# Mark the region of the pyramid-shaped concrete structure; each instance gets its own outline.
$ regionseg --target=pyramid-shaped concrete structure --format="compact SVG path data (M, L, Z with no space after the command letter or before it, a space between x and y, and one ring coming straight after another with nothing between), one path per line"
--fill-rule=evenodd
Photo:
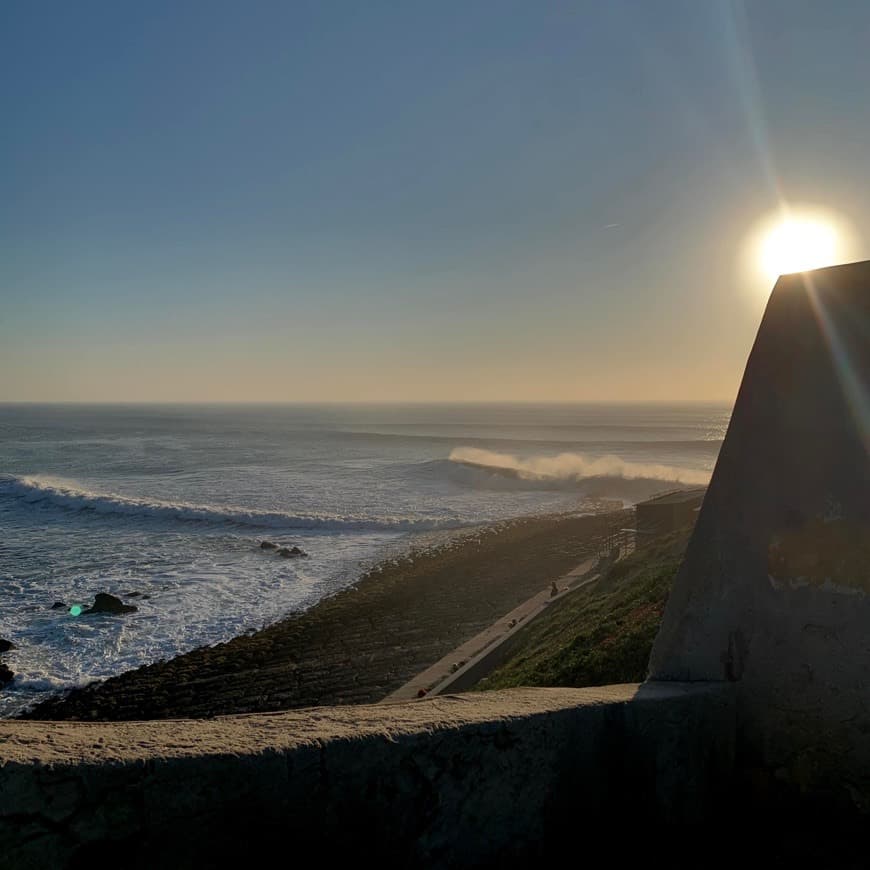
M782 276L774 288L748 361L728 431L683 564L676 579L650 662L652 680L719 680L736 682L738 692L738 739L747 759L802 787L824 787L824 783L848 783L857 802L870 799L870 265L869 261Z

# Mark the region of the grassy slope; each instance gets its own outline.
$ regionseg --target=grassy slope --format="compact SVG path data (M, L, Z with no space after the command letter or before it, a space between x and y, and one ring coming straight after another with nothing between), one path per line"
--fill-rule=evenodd
M688 529L663 538L615 564L602 579L588 588L579 590L531 624L513 656L477 686L478 691L519 686L589 686L641 681L645 678L648 659L674 577L681 561L689 535Z

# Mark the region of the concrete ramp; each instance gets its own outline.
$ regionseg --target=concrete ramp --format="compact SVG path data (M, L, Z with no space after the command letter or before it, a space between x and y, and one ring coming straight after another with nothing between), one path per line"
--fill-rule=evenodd
M773 291L745 371L731 422L683 565L677 577L650 661L651 679L735 681L738 687L738 739L744 763L803 790L834 793L870 811L870 457L870 261L780 277Z

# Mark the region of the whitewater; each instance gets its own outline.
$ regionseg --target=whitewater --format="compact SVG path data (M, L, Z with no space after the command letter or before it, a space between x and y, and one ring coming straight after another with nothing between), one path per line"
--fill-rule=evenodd
M726 405L673 405L111 406L0 405L0 635L17 645L4 659L17 678L0 696L0 715L9 715L51 691L81 684L260 628L350 585L370 566L419 546L434 546L479 525L526 515L590 511L604 498L629 504L660 491L707 483L731 413ZM72 617L69 607L89 604L97 592L109 592L136 604L138 612L122 617ZM263 540L302 547L308 558L283 559L259 547Z

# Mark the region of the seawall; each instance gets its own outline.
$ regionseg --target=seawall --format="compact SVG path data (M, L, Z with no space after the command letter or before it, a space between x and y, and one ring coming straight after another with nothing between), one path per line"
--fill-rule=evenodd
M414 703L328 708L212 719L117 723L0 722L0 849L4 868L86 866L216 866L265 860L276 847L290 855L313 849L322 858L360 858L391 866L511 866L554 853L575 835L577 823L635 822L686 823L710 817L730 781L734 755L734 694L732 685L670 683L579 689L525 689L470 695L442 696Z

